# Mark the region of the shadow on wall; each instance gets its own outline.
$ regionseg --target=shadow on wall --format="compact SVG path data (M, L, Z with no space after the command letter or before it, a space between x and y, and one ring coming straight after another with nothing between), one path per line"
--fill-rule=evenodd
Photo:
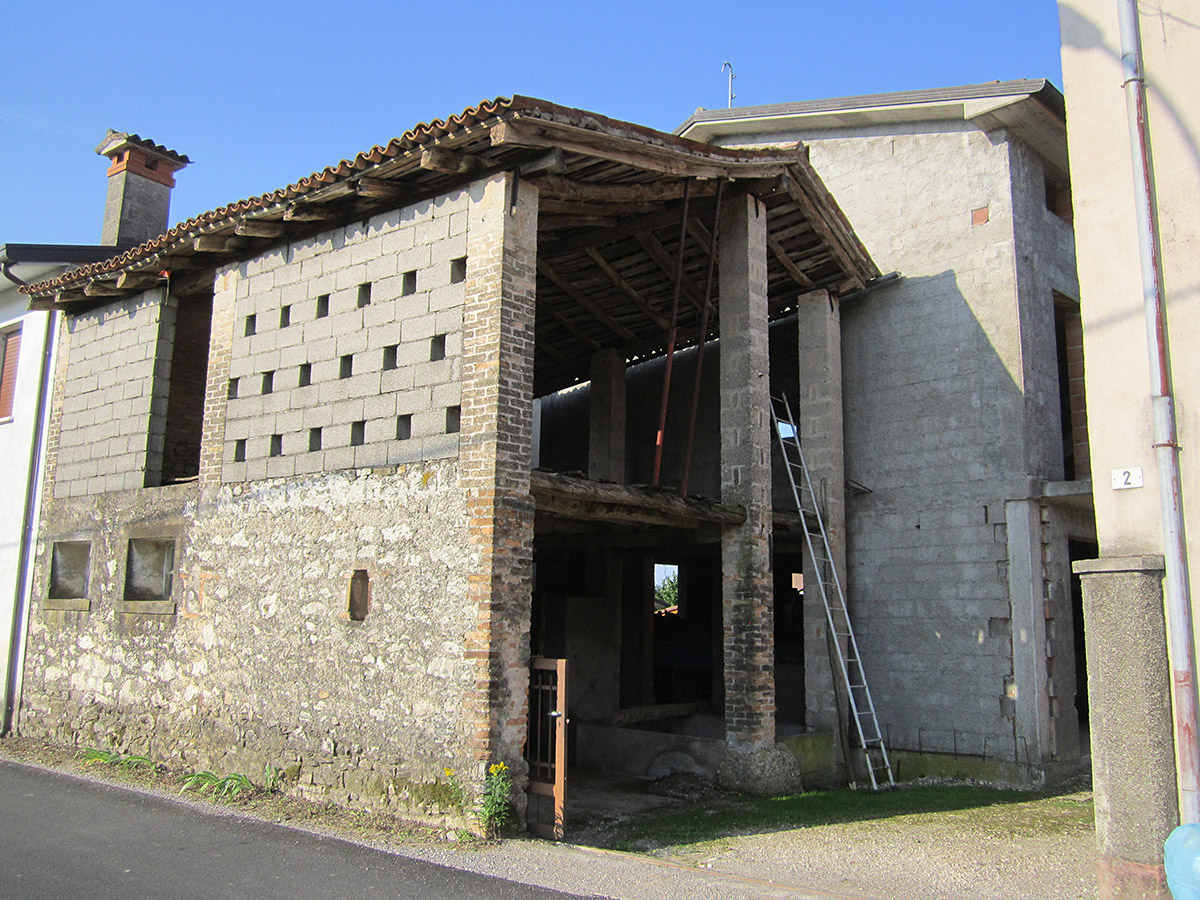
M1095 22L1068 5L1059 5L1061 39L1064 46L1076 50L1098 52L1110 59L1120 68L1122 54L1119 46L1113 47L1105 43L1103 31ZM1155 81L1152 71L1147 71L1145 83L1146 90L1169 116L1179 137L1187 147L1192 158L1193 167L1200 173L1200 145L1195 134L1188 129L1178 110L1178 105L1167 96ZM1183 27L1200 30L1200 24L1161 11L1159 15ZM1112 91L1124 90L1118 80L1113 80ZM1150 126L1152 134L1155 126L1153 116L1156 110L1150 109Z

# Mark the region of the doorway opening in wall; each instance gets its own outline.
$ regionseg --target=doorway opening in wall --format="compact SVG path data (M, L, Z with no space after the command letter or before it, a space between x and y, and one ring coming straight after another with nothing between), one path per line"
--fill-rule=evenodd
M1090 725L1089 702L1087 690L1087 672L1083 600L1080 576L1072 571L1070 582L1075 669L1075 704L1079 722L1080 748L1082 754L1090 753ZM1068 553L1072 568L1075 561L1099 558L1099 549L1095 541L1069 540Z
M1082 327L1079 303L1055 291L1054 302L1056 344L1059 386L1059 396L1064 466L1064 479L1069 481L1090 477L1090 463L1085 396Z
M213 292L209 292L178 297L165 402L165 423L163 435L152 433L151 441L162 440L161 451L162 457L161 476L157 484L169 484L194 480L198 477L213 303ZM152 472L147 468L147 486L151 486ZM156 390L156 402L162 402Z
M804 580L801 555L777 553L773 559L775 666L777 724L780 733L805 729L806 721L806 706L804 652Z

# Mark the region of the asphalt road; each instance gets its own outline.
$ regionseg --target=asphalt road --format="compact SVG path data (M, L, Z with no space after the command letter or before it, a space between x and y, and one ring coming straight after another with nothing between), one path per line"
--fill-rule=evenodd
M242 818L203 811L188 805L0 760L0 900L222 900L292 900L397 898L401 900L561 900L580 897L390 854L343 841Z

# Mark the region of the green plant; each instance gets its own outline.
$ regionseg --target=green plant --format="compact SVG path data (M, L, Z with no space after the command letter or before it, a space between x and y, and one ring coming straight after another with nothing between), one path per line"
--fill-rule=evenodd
M244 790L252 792L255 787L248 777L240 773L230 773L217 780L213 785L213 792L216 797L235 797Z
M490 765L484 780L483 792L480 803L479 818L483 831L487 837L496 837L511 815L511 802L512 780L511 773L504 761Z
M263 773L263 788L268 792L275 792L281 787L286 777L285 770L270 763L265 763Z
M655 590L655 611L661 611L678 606L678 575L667 575Z
M202 793L210 788L217 783L220 779L214 772L207 770L201 770L188 775L183 778L183 785L179 793L183 793L189 790L196 790Z
M119 760L120 767L127 770L133 770L140 766L146 766L153 767L154 763L149 757L144 755L132 754Z
M449 799L451 804L461 811L465 808L466 802L466 791L455 770L449 767L444 767L443 771L449 793Z
M117 764L121 762L122 758L120 754L115 751L105 750L94 748L85 748L82 752L83 765L86 767L94 763L101 762L107 764Z

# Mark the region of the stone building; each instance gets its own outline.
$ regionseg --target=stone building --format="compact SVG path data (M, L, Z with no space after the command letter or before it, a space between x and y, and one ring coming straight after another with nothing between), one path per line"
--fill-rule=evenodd
M784 147L800 142L881 270L903 276L839 304L843 446L834 453L848 490L831 496L830 516L844 515L850 608L889 747L903 772L940 771L1033 783L1069 775L1085 763L1088 723L1080 595L1071 575L1070 562L1095 555L1079 312L1063 97L1046 81L1034 80L696 112L677 133L726 147ZM830 707L810 700L810 722Z
M561 755L567 730L540 657L568 658L578 762L608 746L631 767L640 748L661 767L697 765L731 785L764 792L797 785L796 758L779 747L772 554L798 572L799 513L773 507L768 383L814 411L838 384L826 351L800 352L807 322L826 344L836 297L864 291L880 274L801 151L720 149L525 97L483 103L271 193L223 207L173 227L108 261L81 267L28 289L38 307L62 311L37 570L31 608L20 731L229 771L285 770L293 791L338 802L401 807L454 818L444 767L476 786L489 762L506 761L524 787L529 765L562 771L567 760L538 756L553 733ZM183 157L130 136L103 149L127 178L162 179ZM642 390L644 373L665 366L672 334L681 349L657 478L649 477L661 388ZM654 564L680 564L681 602L672 621L654 615ZM686 440L697 347L720 340L696 385L694 441ZM830 683L827 657L810 681ZM836 747L820 765L836 774Z

